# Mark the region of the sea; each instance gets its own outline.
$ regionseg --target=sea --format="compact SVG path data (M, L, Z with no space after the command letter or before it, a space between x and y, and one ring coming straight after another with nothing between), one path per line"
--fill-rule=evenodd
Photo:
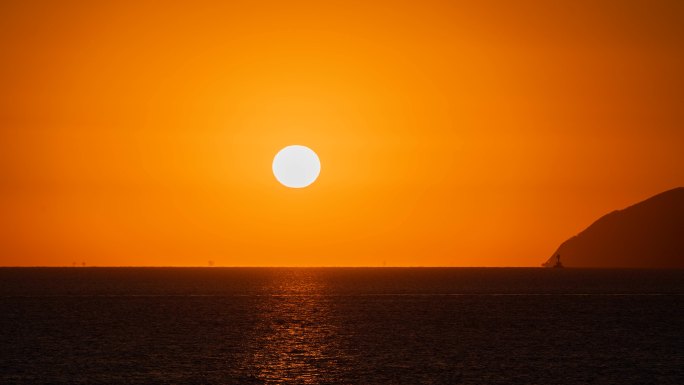
M0 384L575 384L684 384L684 270L496 268L75 268L0 268Z

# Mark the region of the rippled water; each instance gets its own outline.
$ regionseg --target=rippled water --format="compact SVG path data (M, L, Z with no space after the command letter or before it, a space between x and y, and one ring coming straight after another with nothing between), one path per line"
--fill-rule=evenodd
M586 384L684 383L684 270L483 269L183 269L127 268L13 269L0 269L0 383L168 383L257 384L261 383L344 384L559 383Z

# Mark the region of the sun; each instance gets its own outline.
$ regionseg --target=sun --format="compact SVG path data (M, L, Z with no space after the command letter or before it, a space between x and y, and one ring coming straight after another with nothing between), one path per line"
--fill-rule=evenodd
M275 156L273 160L272 168L275 178L283 185L290 188L303 188L312 184L319 177L321 166L319 158L315 152L306 146L298 145L290 145L280 150Z

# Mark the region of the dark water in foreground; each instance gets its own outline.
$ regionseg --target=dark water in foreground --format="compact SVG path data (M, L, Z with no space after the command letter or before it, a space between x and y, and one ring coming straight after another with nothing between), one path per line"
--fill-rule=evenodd
M256 384L260 383L429 384L563 383L576 384L684 384L684 270L478 269L211 269L122 268L0 269L0 383L101 383Z

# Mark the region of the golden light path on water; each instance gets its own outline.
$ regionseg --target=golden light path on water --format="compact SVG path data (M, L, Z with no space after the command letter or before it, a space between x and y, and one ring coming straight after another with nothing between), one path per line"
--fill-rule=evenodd
M272 294L264 297L259 306L260 315L257 319L262 320L256 327L251 357L247 357L250 365L256 369L255 379L269 383L301 383L308 384L329 383L339 377L340 369L339 363L346 355L340 345L336 318L332 314L330 306L331 297L326 296L326 286L320 276L305 270L291 270L286 274L275 275L270 287L264 289Z

